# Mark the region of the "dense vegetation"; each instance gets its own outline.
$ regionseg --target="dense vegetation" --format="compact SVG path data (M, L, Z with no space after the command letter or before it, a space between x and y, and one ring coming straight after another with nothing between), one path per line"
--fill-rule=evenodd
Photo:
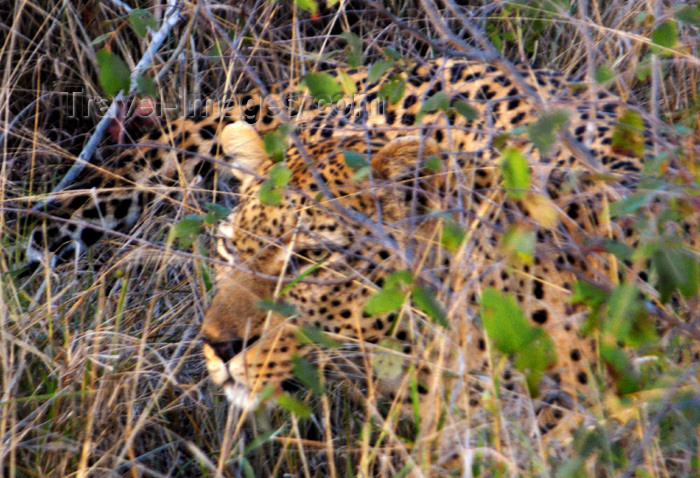
M1 132L0 223L0 476L330 476L436 476L446 463L408 421L379 422L366 409L352 382L326 381L304 368L309 392L295 394L296 400L241 421L207 377L196 334L213 289L211 233L220 209L206 210L193 198L170 206L173 215L163 218L155 206L130 237L112 236L76 262L29 276L22 274L30 211L54 189L86 145L103 109L121 89L129 89L129 73L144 55L165 14L165 6L133 1L130 12L122 2L0 2ZM149 67L131 79L136 93L116 100L119 123L113 122L92 161L97 165L152 124L128 109L147 108L153 103L176 106L162 113L173 118L191 98L222 97L261 84L297 83L309 73L349 65L371 65L377 74L401 62L447 54L504 58L554 67L582 84L601 84L649 114L679 148L680 174L667 176L669 156L661 151L647 167L644 189L611 206L611 215L626 215L643 240L636 251L611 242L598 245L630 265L627 279L607 291L582 283L575 297L591 306L587 329L603 338L600 367L613 370L614 387L601 387L596 410L597 425L579 429L569 453L549 455L543 442L531 442L526 431L500 422L515 414L496 409L467 442L461 459L479 476L507 475L578 476L588 473L649 476L686 476L700 474L698 369L688 345L699 340L698 255L681 248L672 224L700 210L698 146L700 99L700 6L692 3L627 1L571 2L564 0L474 2L464 9L448 1L336 1L320 6L313 0L248 0L222 4L188 3ZM641 119L631 113L618 133L621 147L640 148L633 129ZM526 133L546 148L558 120L551 118ZM655 288L641 297L633 279L641 272L656 275ZM441 321L439 306L432 295L414 298L425 313ZM520 258L534 252L526 237L514 237L511 247ZM495 323L508 299L494 294L491 298ZM461 239L458 226L444 238L447 247ZM387 96L400 95L399 81L386 91ZM631 362L624 351L632 348L641 359ZM379 291L391 300L390 285ZM441 22L425 13L433 7ZM275 153L275 137L267 145Z

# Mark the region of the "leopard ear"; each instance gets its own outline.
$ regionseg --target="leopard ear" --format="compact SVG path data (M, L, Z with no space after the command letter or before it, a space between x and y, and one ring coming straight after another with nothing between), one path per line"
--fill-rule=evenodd
M392 179L398 176L406 175L418 162L441 152L438 143L433 139L414 135L394 139L382 147L372 158L371 165L377 177L387 179Z
M229 156L233 157L233 163L232 174L244 183L252 179L256 170L269 158L265 151L263 141L257 132L251 125L244 121L238 121L224 127L220 134L221 143L225 154Z
M407 191L414 191L421 207L436 209L440 207L440 192L444 187L445 174L436 174L434 168L425 167L425 160L432 156L444 153L434 139L417 136L408 136L390 141L379 150L372 158L370 163L373 169L375 179L385 180L385 184L380 188L385 202L384 208L388 216L392 216L398 220L413 209L406 207L405 201L413 199L413 194L406 195Z

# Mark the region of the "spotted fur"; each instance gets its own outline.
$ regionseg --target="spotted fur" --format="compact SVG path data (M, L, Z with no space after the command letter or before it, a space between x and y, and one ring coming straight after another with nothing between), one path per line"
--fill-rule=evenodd
M517 129L537 120L540 112L531 98L506 72L486 63L437 59L402 71L407 89L397 104L376 100L389 75L370 85L365 70L346 72L359 91L351 108L325 108L312 102L304 106L292 89L273 96L273 101L263 102L253 94L238 97L240 108L212 109L200 117L179 119L115 158L110 169L91 173L73 189L97 188L97 196L82 192L52 202L51 213L101 227L86 227L67 222L34 231L28 251L29 259L64 258L101 238L103 229L130 229L161 188L180 188L211 171L240 183L238 205L219 228L218 253L231 266L218 270L218 290L202 324L204 355L213 381L223 387L231 400L241 407L257 404L259 393L268 386L281 390L293 381L293 358L319 352L319 347L299 341L299 328L315 327L366 357L387 352L387 344L398 344L405 369L415 366L420 396L442 396L460 386L469 390L467 403L455 404L462 411L479 408L493 370L493 354L479 321L479 297L484 288L493 287L513 296L533 325L543 328L554 343L556 360L543 379L536 407L541 432L554 428L564 415L580 412L590 396L597 351L595 339L580 332L588 310L569 301L576 279L614 284L619 264L588 244L591 238L609 237L634 245L637 237L623 220L608 221L604 206L635 190L645 159L611 145L614 132L625 105L607 91L572 90L561 73L519 65L520 78L537 92L548 109L568 111L568 129L595 161L591 165L558 143L544 155ZM448 314L448 330L429 323L414 308L373 317L364 312L366 302L392 271L409 269L421 284L436 291ZM272 167L261 138L286 119L273 110L282 104L299 137L286 151L286 166L293 172L279 205L265 204L259 194ZM499 164L505 147L515 147L529 158L533 189L555 209L556 215L544 226L528 201L512 199L504 192ZM536 232L537 251L533 263L512 262L502 248L504 233L514 224ZM477 113L474 119L449 111L420 112L426 101L444 91L452 106L463 101ZM467 238L456 251L440 247L440 235L447 220L464 226ZM287 287L280 299L294 306L297 313L287 318L260 308L259 301L277 296ZM406 374L381 381L385 397L408 400ZM346 161L347 150L368 158L371 174L362 180ZM525 391L517 373L508 367L499 369L505 388L519 394ZM687 224L688 246L698 251L694 224ZM438 158L440 170L424 166L426 158ZM312 267L316 268L298 282L289 282ZM354 360L366 369L368 361ZM343 363L343 353L333 353Z

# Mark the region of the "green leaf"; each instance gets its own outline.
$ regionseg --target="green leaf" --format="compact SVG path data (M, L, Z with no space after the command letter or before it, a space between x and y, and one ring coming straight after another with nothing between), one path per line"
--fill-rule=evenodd
M525 195L530 186L530 172L528 163L526 158L520 150L510 147L503 153L500 165L505 184L507 195L513 199L522 199Z
M585 468L586 462L583 456L577 453L571 458L570 458L559 467L554 478L582 478L586 477Z
M316 0L295 0L295 3L303 10L310 13L310 14L315 15L318 13L318 6Z
M212 46L209 51L209 58L213 59L217 59L221 58L224 54L224 49L226 44L225 40L217 39Z
M520 125L508 131L501 132L499 133L495 133L492 142L492 147L500 150L506 147L507 142L512 138L522 134L526 133L527 127L523 125Z
M287 292L299 282L314 272L322 266L328 259L327 258L313 264L298 275L285 286L280 293L280 295L284 295Z
M442 234L440 238L440 242L442 246L451 251L456 251L465 239L466 233L459 224L453 221L446 221L443 225Z
M690 461L690 463L691 469L695 469L696 471L700 470L700 457L692 457ZM698 424L694 425L697 426L697 425Z
M329 338L321 329L314 327L310 327L302 327L296 330L295 336L302 345L317 345L326 348L336 348L340 346L339 343Z
M426 100L422 105L418 114L416 118L416 122L420 123L425 115L432 112L439 111L447 111L450 107L450 97L444 91L440 91L435 94Z
M697 294L699 281L699 263L691 256L684 254L684 251L678 247L671 247L664 244L657 248L651 257L652 264L658 276L657 288L660 294L660 299L662 303L668 302L671 298L672 293L677 289L686 297L690 297Z
M201 274L202 278L202 282L207 293L212 291L214 288L214 283L215 279L212 277L213 273L212 269L208 267L205 262L201 262L200 265L199 270Z
M446 314L442 307L438 302L433 291L430 290L423 287L417 287L412 291L411 296L413 303L437 324L445 328L449 328L449 324L446 317Z
M189 248L202 230L203 221L201 216L195 215L189 215L174 224L170 233L172 238L179 241L180 245L184 248Z
M609 324L608 325L608 330L614 333L615 337L622 342L626 337L632 321L627 319L636 316L644 307L639 297L640 292L635 283L625 283L618 286L611 294L607 303Z
M481 316L484 327L490 338L498 350L507 354L512 354L522 351L535 337L535 328L530 325L524 313L511 296L502 293L493 288L487 288L481 294L480 303L482 312Z
M534 257L536 245L536 236L535 231L530 228L526 225L518 224L509 225L502 242L504 251L509 257L510 262L530 264L534 263Z
M362 154L355 151L349 150L342 148L345 160L345 164L349 167L356 171L369 166L366 156Z
M268 383L260 392L258 395L259 404L264 402L270 398L275 394L275 387L273 383Z
M302 402L287 394L282 394L277 397L277 404L282 408L299 417L303 419L307 418L311 416L311 410L309 406Z
M613 148L621 152L630 153L638 157L643 157L644 147L644 122L640 114L628 108L619 120L615 127L612 139L612 144Z
M527 127L529 137L537 149L544 155L548 154L556 140L556 132L561 129L567 124L569 116L568 111L560 110L549 112L544 112L539 116L538 120Z
M258 194L261 202L266 205L273 206L277 206L281 204L282 200L282 193L279 188L276 187L267 180L261 186Z
M675 13L675 18L680 21L689 25L696 27L700 27L700 8L697 6L687 6L682 8Z
M437 110L446 111L449 109L450 97L443 91L441 91L436 93L425 101L421 107L421 112L427 113L437 111Z
M253 451L254 451L269 441L277 435L284 431L284 427L279 427L281 428L275 429L267 430L256 435L253 439L245 448L242 455L247 455Z
M338 71L338 79L340 82L341 87L343 92L346 96L351 97L357 93L357 86L353 78L343 71Z
M688 273L686 281L678 285L679 289L685 298L693 297L697 297L700 292L700 261L694 256L687 254L683 254L682 259L686 264L686 269Z
M284 317L288 317L296 314L297 312L296 308L294 305L286 303L282 301L276 301L270 298L265 298L261 300L257 300L254 304L255 308L262 311L271 311L275 313Z
M301 356L296 355L292 357L292 371L296 379L298 380L314 393L317 395L323 395L325 391L319 370L305 358Z
M218 204L209 202L205 202L204 206L208 213L203 219L205 224L210 226L214 225L225 218L230 214L231 210L225 207Z
M653 322L649 317L639 289L635 283L623 283L614 289L607 302L607 319L604 325L604 331L613 335L618 342L635 347L654 342L656 338Z
M406 294L398 288L392 288L388 289L383 289L376 292L370 297L365 306L365 312L370 315L380 315L400 309L404 302Z
M618 392L622 395L633 393L641 390L641 378L638 372L629 359L622 348L601 343L600 350L601 359L606 363L611 374L616 382Z
M155 31L158 27L158 22L150 11L141 9L132 9L129 13L129 20L135 32L141 37L145 37L148 27Z
M278 126L277 131L279 131L282 136L285 137L289 136L296 128L296 125L292 123L283 123Z
M114 35L114 32L110 32L103 34L92 40L90 43L91 46L94 46L108 39L113 35Z
M423 166L428 170L433 172L437 172L442 170L442 161L436 156L430 156L423 162Z
M522 201L522 205L532 219L536 221L541 227L548 229L554 228L558 223L558 209L550 197L533 191L528 191Z
M129 68L123 60L106 49L100 49L97 53L97 61L99 69L99 81L106 94L110 96L115 96L118 92L122 90L127 94L129 90L130 80Z
M271 167L268 173L268 175L274 186L283 187L287 185L292 176L291 170L283 163L277 163Z
M356 182L360 182L368 177L369 177L370 173L372 169L370 166L368 166L358 170L353 176L353 180Z
M246 478L255 478L256 475L254 470L250 462L245 456L241 456L240 459L239 457L240 461L241 468L243 472L243 476Z
M416 372L415 365L411 364L409 371L410 382L409 383L409 387L412 409L413 414L413 418L416 424L418 430L420 430L421 418L420 409L420 405L421 401L418 389L419 389L419 384L418 375Z
M351 32L344 32L339 36L347 41L349 48L346 54L347 60L348 65L352 67L358 67L362 64L363 48L363 44L361 38L355 34Z
M152 98L156 98L157 94L156 85L154 81L151 77L143 75L137 76L137 91L141 94Z
M603 303L608 297L608 293L597 287L584 281L576 281L574 284L574 289L573 293L569 299L570 303L582 303L592 308Z
M631 261L633 256L634 250L626 244L610 239L602 238L601 242L606 251L613 254L617 258L623 261L627 260Z
M403 344L397 340L390 338L379 340L377 352L372 355L372 365L375 375L381 380L390 382L395 381L402 377L404 373L404 359L402 358L403 348Z
M400 102L404 95L406 88L406 81L399 76L393 76L390 81L382 86L379 91L379 96L387 100L392 104L396 104Z
M603 84L607 83L615 78L615 73L606 65L601 65L596 69L595 76L596 82L599 84Z
M636 77L641 81L645 81L651 74L651 55L647 55L641 59L641 60L638 64L636 72Z
M375 63L369 68L367 81L370 85L375 83L395 64L394 60L382 60L376 63Z
M292 176L291 170L283 163L275 163L270 169L268 173L269 178L263 182L258 193L260 199L263 204L275 206L281 204L282 198L282 193L284 188L288 183Z
M653 194L646 192L635 192L625 198L610 204L610 214L611 218L615 218L635 212L640 208L650 203L653 198Z
M284 159L287 148L287 143L285 137L281 132L276 130L266 133L263 138L263 143L265 151L273 162L279 163Z
M646 12L640 12L635 15L634 21L636 25L641 26L647 26L654 22L653 21L654 17L650 14Z
M659 25L651 34L652 47L652 51L659 52L663 49L673 48L677 42L677 25L675 21L668 21Z
M406 270L400 270L392 273L384 279L383 288L372 295L369 299L365 306L365 312L370 315L380 315L400 309L404 302L407 293L410 289L409 287L415 280L412 274Z
M343 91L341 86L334 77L326 73L322 73L308 72L303 79L303 83L309 90L311 95L318 101L323 100L329 103L333 102L342 95Z
M467 121L473 121L479 118L479 112L474 108L467 103L463 101L457 101L453 106L457 113L464 117Z
M383 54L388 58L392 60L397 61L403 59L404 57L401 53L394 48L390 46L383 49Z
M506 354L515 354L513 365L525 374L529 391L535 397L538 393L538 384L544 372L551 364L555 363L554 346L552 341L543 329L530 325L524 313L511 296L504 294L493 288L487 288L482 292L480 300L482 322L489 338L498 350Z
M553 343L544 330L539 328L533 328L535 332L531 341L525 350L517 354L514 361L514 366L519 370L525 373L527 386L529 391L532 396L536 396L539 394L538 385L544 373L552 364L556 363L556 357Z
M400 270L393 272L385 278L384 283L384 288L387 289L397 287L408 286L412 284L415 280L413 276L410 271L404 270Z

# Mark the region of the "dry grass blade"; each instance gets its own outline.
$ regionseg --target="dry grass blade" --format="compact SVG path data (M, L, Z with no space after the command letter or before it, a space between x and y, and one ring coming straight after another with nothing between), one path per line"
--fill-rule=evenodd
M286 136L319 188L304 198L322 214L367 233L347 248L373 266L304 281L328 289L364 285L367 293L385 290L372 271L382 264L365 252L391 251L416 282L388 291L401 302L393 317L412 332L401 340L368 342L332 330L317 343L310 339L309 367L325 371L308 392L290 393L292 406L236 410L207 376L198 329L213 297L216 271L230 264L216 253L206 202L230 205L242 199L220 174L206 184L183 175L155 187L114 171L120 153L154 124L125 114L126 129L115 135L112 123L144 74L155 80L160 135L203 96L223 101L254 88L266 96L281 85L297 85L308 73L335 72L353 62L403 72L436 56L469 59L495 64L541 113L550 109L549 99L530 85L517 64L522 61L564 71L576 90L587 88L589 103L608 87L639 111L654 149L641 200L627 220L611 220L610 202L627 199L628 188L612 185L609 195L585 197L591 208L605 212L610 240L616 228L656 227L671 236L680 230L679 211L698 210L699 22L697 5L631 0L564 2L546 0L493 2L344 0L339 2L248 0L236 2L43 1L0 2L0 449L0 477L365 476L447 476L462 467L462 476L580 476L575 473L605 476L693 476L698 474L698 370L692 361L686 339L698 340L697 298L676 294L667 303L651 281L641 292L667 352L641 347L632 365L654 378L641 390L620 397L612 387L600 386L588 399L595 407L573 414L585 425L556 450L538 427L539 402L528 397L525 371L504 380L510 362L493 337L456 348L454 338L482 321L471 304L487 286L482 278L505 269L509 254L527 256L534 264L558 253L565 269L611 297L621 278L636 281L649 272L651 259L634 256L610 263L616 241L582 244L570 205L581 183L616 184L619 176L604 173L588 149L596 133L594 120L580 136L560 128L558 141L591 170L561 187L558 205L537 195L531 215L514 224L502 224L504 196L499 184L476 192L456 154L435 154L441 167L430 171L431 178L460 186L439 211L422 206L415 181L382 182L374 168L369 177L373 199L386 188L411 201L405 218L390 224L383 210L373 216L347 206L331 181L320 173L306 130ZM133 229L119 231L78 220L46 207L47 202L98 198L106 191L88 186L70 190L71 182L105 170L118 184L110 192L143 191L153 198ZM32 225L44 222L91 229L103 238L88 251L57 267L40 267L33 275L24 273L26 244L31 242ZM129 91L105 98L94 52L103 46L131 68ZM535 225L546 214L572 219L530 250L518 243L519 224ZM508 232L517 237L513 249L487 259L474 240L490 233L495 243ZM471 153L476 157L503 139L489 114L486 122L470 124L487 145ZM522 279L547 287L569 290L555 278L522 274ZM367 143L389 126L373 129L358 121L354 131ZM580 257L590 257L603 271L594 279L580 270ZM278 274L257 274L283 292L290 281ZM472 371L470 352L487 350L484 368ZM141 37L139 22L157 17L158 30ZM434 125L402 125L408 134L433 133ZM194 221L191 235L172 233L184 219ZM388 392L376 379L401 370ZM426 415L416 411L418 388L425 388ZM287 269L304 257L289 249L283 264ZM513 128L507 140L528 142L524 129ZM265 252L286 238L260 237ZM238 267L239 273L254 274L253 260ZM417 226L428 218L436 226L428 234ZM332 262L314 261L320 271L334 271ZM425 384L417 378L422 367L432 372ZM413 244L428 245L439 251L434 257ZM604 376L602 358L589 376ZM552 398L552 414L567 408ZM163 148L183 156L174 141ZM644 193L668 207L659 211ZM633 369L614 370L616 381ZM326 244L317 254L339 252ZM401 237L411 237L411 247L402 247ZM684 275L670 266L666 277ZM474 257L489 265L478 270ZM458 115L450 104L444 116ZM476 393L482 405L470 407ZM541 171L532 168L533 185ZM304 239L294 230L292 243ZM443 274L451 266L461 273Z
M53 189L54 193L64 189L76 181L86 165L90 163L92 157L107 130L118 115L120 103L131 94L136 91L138 79L144 70L150 66L157 52L172 30L181 20L181 4L175 0L171 0L167 9L161 26L158 31L154 32L144 54L130 74L129 92L120 91L114 99L92 134L88 142L77 158L73 166ZM34 208L38 210L45 206L41 203L37 203Z

